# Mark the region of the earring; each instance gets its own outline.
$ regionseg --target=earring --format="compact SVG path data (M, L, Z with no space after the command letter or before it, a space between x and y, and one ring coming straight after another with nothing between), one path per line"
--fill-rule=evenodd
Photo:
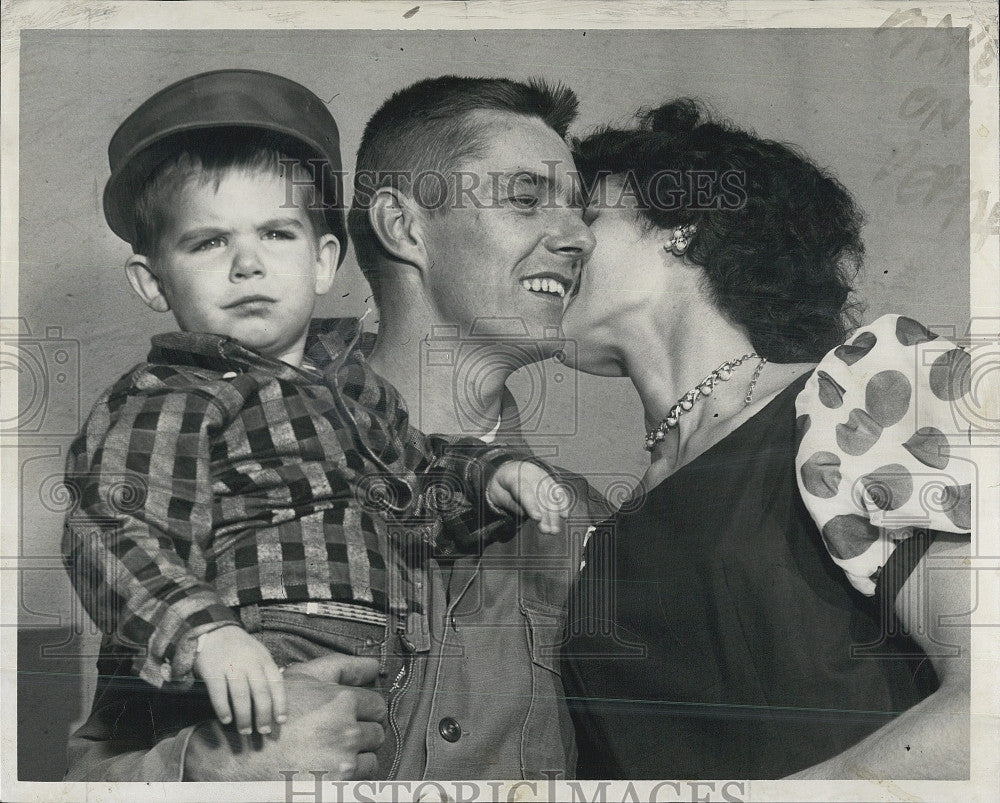
M672 234L665 249L677 256L682 256L689 245L691 240L696 232L696 226L693 224L686 224L675 229Z

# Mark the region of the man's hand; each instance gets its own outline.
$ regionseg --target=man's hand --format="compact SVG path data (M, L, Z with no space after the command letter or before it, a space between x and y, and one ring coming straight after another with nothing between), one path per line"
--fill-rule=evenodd
M240 736L213 720L202 723L192 736L185 757L184 779L195 781L230 781L281 780L280 771L325 771L329 780L353 780L372 777L378 770L375 752L385 738L381 723L386 715L386 704L379 692L361 687L373 684L379 667L374 659L333 654L307 662L290 665L284 674L289 720L270 735Z
M203 634L199 637L199 648L193 667L194 675L205 682L213 708L222 724L228 724L235 718L236 729L244 735L252 734L254 723L260 734L270 734L272 726L272 713L276 723L280 724L286 721L286 698L281 673L265 646L240 627L229 625Z
M514 515L525 515L538 522L540 531L549 534L559 534L570 511L570 497L563 486L543 468L531 462L512 460L502 464L496 471L486 489L486 496L489 503Z

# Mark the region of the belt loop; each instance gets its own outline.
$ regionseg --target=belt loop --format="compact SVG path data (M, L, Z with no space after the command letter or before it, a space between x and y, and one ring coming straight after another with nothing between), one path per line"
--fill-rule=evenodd
M240 607L238 612L247 632L252 633L258 632L262 629L260 611L260 606L254 602Z
M384 629L383 638L380 646L379 661L379 675L384 678L387 674L388 656L390 643L390 639L395 637L393 622L393 617L389 616Z
M422 614L411 612L408 616L406 622L406 630L403 636L404 642L410 651L417 652L429 652L431 644L427 617Z

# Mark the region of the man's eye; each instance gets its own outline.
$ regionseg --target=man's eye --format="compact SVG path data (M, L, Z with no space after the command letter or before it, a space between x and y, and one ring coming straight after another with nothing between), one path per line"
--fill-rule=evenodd
M509 197L510 204L518 209L533 209L538 205L539 201L538 197L534 195L518 195Z
M264 238L268 240L292 240L296 238L293 232L286 230L270 230L265 233Z

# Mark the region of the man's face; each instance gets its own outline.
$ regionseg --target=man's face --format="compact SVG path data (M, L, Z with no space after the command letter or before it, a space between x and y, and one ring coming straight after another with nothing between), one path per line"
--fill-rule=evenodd
M581 261L593 250L594 240L583 220L578 182L571 154L564 141L540 119L499 112L476 112L474 122L487 125L485 153L461 166L462 175L453 179L461 188L445 209L427 216L428 291L438 322L460 326L461 336L490 337L521 336L534 340L549 339L552 353L561 345L556 337L567 299L579 274Z
M302 205L287 205L285 180L268 173L230 170L223 174L216 189L215 183L190 181L177 195L152 270L182 330L226 335L273 358L298 363L317 295L329 290L336 261L336 240L329 234L317 240L310 220Z

